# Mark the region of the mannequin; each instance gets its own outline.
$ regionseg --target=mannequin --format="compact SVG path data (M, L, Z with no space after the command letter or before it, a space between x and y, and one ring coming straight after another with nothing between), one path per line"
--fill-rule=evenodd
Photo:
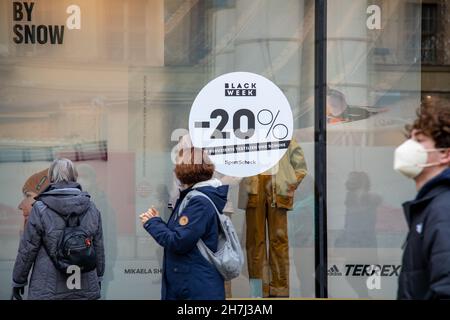
M246 245L251 297L289 297L289 250L287 224L287 212L293 209L293 197L295 191L307 173L306 165L302 149L295 140L291 140L288 149L276 166L259 175L245 178L241 181L240 190L239 208L246 210ZM267 248L269 253L267 258Z

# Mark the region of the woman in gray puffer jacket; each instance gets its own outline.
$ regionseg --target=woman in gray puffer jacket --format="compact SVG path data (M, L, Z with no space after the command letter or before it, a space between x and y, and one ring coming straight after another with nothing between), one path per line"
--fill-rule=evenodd
M92 202L88 193L82 191L80 185L76 183L77 173L73 163L67 159L56 159L49 168L50 186L36 198L21 240L13 272L13 297L20 300L28 281L28 276L31 268L33 267L29 288L28 299L100 299L100 284L104 272L105 262L101 218L100 213ZM92 242L96 255L96 269L80 274L80 289L67 285L75 282L71 281L75 273L66 274L56 268L54 263L58 246L58 242L61 238L69 216L78 218L81 227L92 238Z

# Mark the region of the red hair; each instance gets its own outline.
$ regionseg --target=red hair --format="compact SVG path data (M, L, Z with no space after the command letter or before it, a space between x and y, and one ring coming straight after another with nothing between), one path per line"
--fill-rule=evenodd
M211 179L215 170L215 166L210 160L208 156L204 153L202 149L196 148L191 148L189 149L181 149L178 154L181 159L180 163L177 163L174 170L176 176L180 181L182 183L188 185L192 185L202 181L205 181Z

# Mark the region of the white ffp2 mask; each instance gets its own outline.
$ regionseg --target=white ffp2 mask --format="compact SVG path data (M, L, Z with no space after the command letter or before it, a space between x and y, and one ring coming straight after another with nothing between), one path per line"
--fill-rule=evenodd
M428 152L439 151L445 149L427 149L421 144L413 139L409 139L402 144L395 150L394 163L394 170L395 170L410 178L414 179L422 172L425 167L435 166L440 163L435 163L427 164Z

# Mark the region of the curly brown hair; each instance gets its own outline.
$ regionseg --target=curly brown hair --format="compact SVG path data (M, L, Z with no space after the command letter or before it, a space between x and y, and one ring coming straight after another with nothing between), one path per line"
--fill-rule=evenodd
M407 137L411 137L411 132L415 129L434 140L436 148L450 148L450 101L438 98L431 99L426 99L422 102L420 107L417 111L417 118L412 125L406 125Z
M203 153L202 149L196 148L190 148L190 156L189 154L189 149L181 149L177 155L182 159L181 163L177 163L174 170L176 176L182 184L191 185L203 181L211 179L215 170L214 164L212 163L207 155Z

